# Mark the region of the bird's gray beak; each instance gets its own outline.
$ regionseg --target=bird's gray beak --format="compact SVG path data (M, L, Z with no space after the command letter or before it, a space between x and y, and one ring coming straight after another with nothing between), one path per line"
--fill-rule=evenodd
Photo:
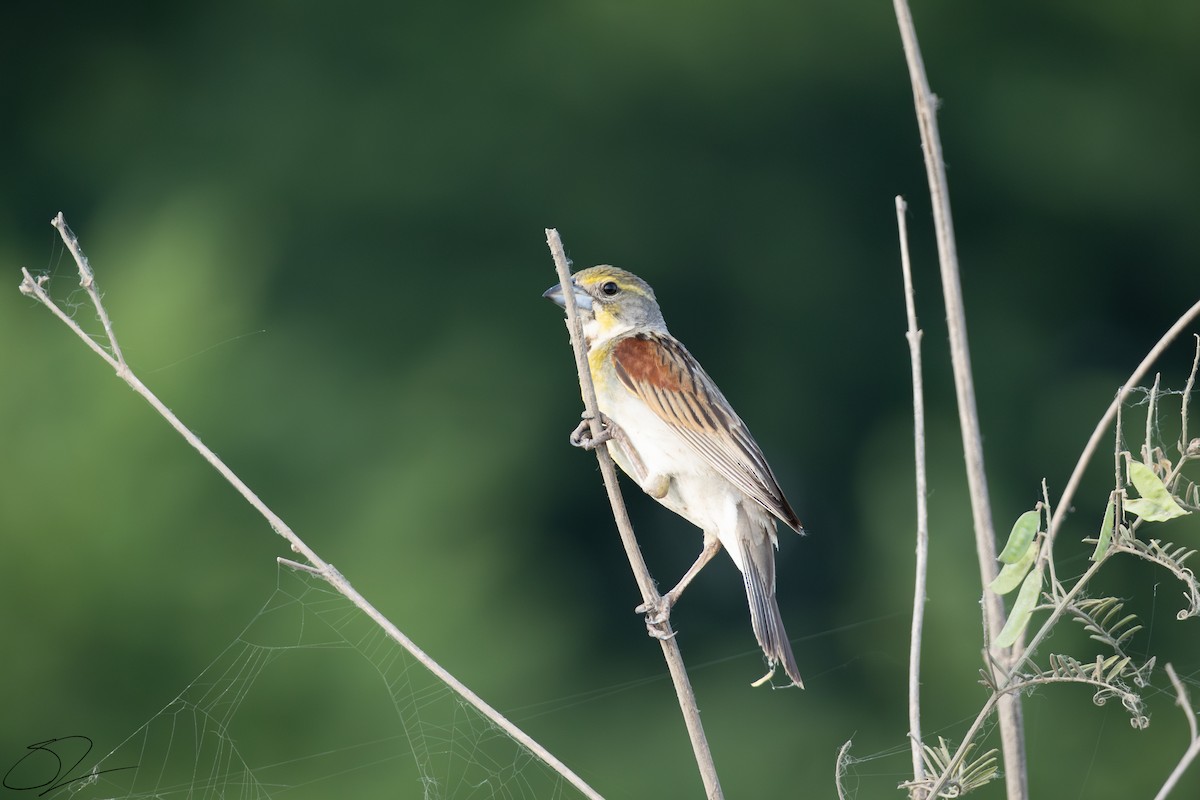
M566 308L566 302L561 284L555 284L543 293L543 297L552 301L561 307ZM573 287L576 305L580 309L586 311L592 311L592 298L577 287Z

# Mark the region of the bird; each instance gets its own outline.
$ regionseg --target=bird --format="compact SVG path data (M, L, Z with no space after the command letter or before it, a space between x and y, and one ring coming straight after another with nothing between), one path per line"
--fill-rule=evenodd
M727 551L743 576L753 631L771 670L753 685L769 682L780 664L793 686L804 687L776 599L775 551L778 545L776 520L801 535L805 531L751 432L694 356L669 332L652 287L632 272L606 264L579 270L572 276L570 289L581 319L591 373L604 433L592 440L587 416L571 436L571 443L588 449L605 444L616 463L644 492L703 531L702 553L675 586L656 605L643 604L635 610L647 614L647 625L663 632L672 608L690 582L722 548ZM567 302L562 284L555 284L542 295L565 309Z

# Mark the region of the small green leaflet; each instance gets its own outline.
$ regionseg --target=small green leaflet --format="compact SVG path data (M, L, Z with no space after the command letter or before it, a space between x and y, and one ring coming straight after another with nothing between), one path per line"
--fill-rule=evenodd
M1168 491L1160 478L1147 466L1141 462L1130 459L1128 466L1128 474L1140 497L1125 500L1123 504L1124 509L1147 521L1154 522L1166 521L1189 513L1180 507Z
M989 590L1001 595L1007 594L1017 587L1035 562L1039 549L1035 543L1031 542L1025 552L1019 560L1013 563L1005 564L998 575L988 586Z
M1004 564L1015 564L1025 557L1026 553L1038 530L1040 518L1040 511L1032 510L1022 514L1014 524L1007 542L1003 550L997 558Z
M1114 525L1115 509L1115 492L1110 495L1101 527L1097 539L1097 545L1094 552L1091 557L1091 561L1097 561L1104 557L1110 543Z
M1005 624L993 644L997 647L1004 648L1012 646L1028 624L1032 613L1040 594L1042 583L1042 575L1040 571L1033 571L1026 576Z

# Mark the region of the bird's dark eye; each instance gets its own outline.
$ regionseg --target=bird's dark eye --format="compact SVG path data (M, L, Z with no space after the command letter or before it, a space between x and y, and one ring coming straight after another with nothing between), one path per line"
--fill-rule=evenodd
M607 296L614 296L619 290L617 283L613 281L608 281L601 285L601 291Z

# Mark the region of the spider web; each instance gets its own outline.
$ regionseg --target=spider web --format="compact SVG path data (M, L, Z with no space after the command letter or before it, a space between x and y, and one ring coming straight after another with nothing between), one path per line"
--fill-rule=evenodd
M570 798L580 796L574 788L438 680L356 608L317 577L280 567L275 591L245 629L197 678L138 730L92 766L81 764L73 774L83 776L46 796L81 800L163 798L262 800L266 798L327 798L335 791L354 796L420 797L425 799ZM348 672L362 702L347 705L341 698L329 699L328 670L332 663L343 680Z

